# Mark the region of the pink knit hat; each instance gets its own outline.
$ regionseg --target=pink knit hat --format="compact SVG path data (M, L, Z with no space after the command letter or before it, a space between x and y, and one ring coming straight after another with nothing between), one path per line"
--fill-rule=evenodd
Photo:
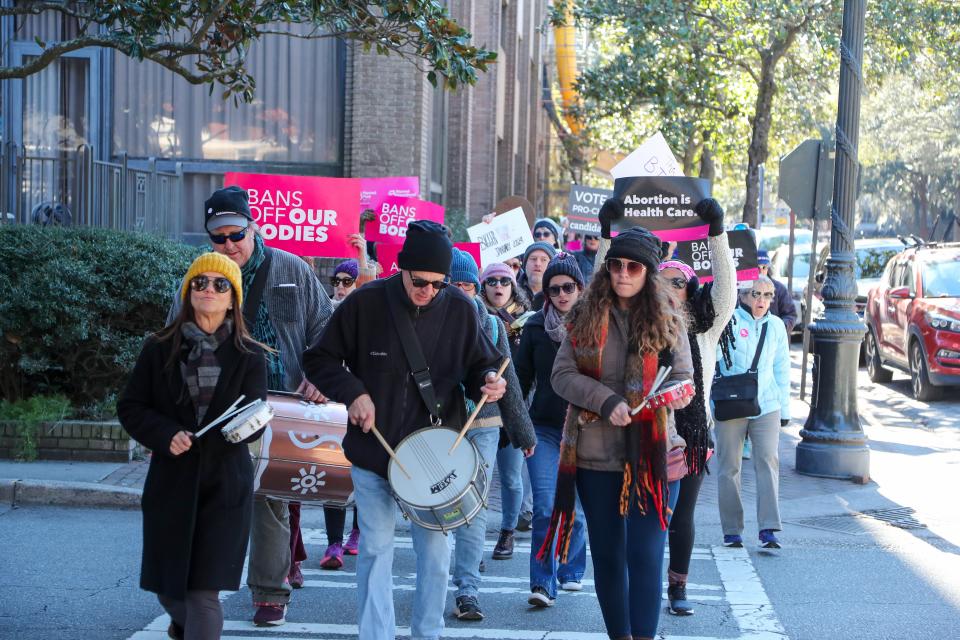
M513 269L509 266L502 262L500 263L493 263L487 266L483 271L480 277L481 284L489 277L508 277L511 281L514 287L518 286Z
M670 261L661 262L659 266L659 271L662 271L668 268L673 268L679 270L686 278L688 282L696 278L697 277L695 271L690 266L683 262L678 260L668 260Z

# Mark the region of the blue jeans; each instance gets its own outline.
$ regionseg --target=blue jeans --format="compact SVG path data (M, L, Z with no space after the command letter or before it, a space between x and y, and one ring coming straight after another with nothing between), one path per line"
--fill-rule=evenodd
M582 468L577 470L577 486L586 518L594 569L595 588L607 631L611 638L630 637L655 637L661 608L663 563L667 531L660 528L659 516L651 509L643 516L634 501L626 518L619 514L620 495L623 478L623 473L587 470ZM679 490L679 480L669 483L669 505L672 510L676 503Z
M357 562L358 612L359 637L365 640L392 640L396 637L392 576L395 526L397 506L387 480L372 472L354 466L351 470L360 528L363 533L360 537ZM443 631L450 552L447 537L440 532L431 531L411 523L411 534L416 557L416 589L411 621L411 637L415 640L437 640Z
M523 451L508 444L497 452L497 458L501 487L501 529L508 530L514 530L517 525L524 493L522 474L524 463Z
M457 528L454 533L455 545L454 556L453 583L457 587L456 596L477 596L480 582L479 564L483 555L488 510L484 507L471 523ZM477 448L485 465L488 488L492 477L499 439L499 427L487 427L469 430L467 437Z
M557 582L581 581L586 567L586 535L584 514L578 497L576 503L576 511L568 555L568 562L559 564L554 554L556 539L551 543L547 561L540 561L535 557L544 542L554 506L559 460L561 429L534 425L538 443L534 455L526 459L533 492L533 515L530 566L530 590L538 586L546 590L550 598L556 598Z

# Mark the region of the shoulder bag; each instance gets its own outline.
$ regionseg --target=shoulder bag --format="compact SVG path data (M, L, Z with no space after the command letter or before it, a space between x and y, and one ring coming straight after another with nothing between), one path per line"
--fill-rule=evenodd
M758 393L758 365L765 339L768 323L764 323L758 345L750 368L746 373L733 375L720 375L718 366L718 372L714 379L711 395L714 405L714 418L719 421L724 421L758 416L760 412Z

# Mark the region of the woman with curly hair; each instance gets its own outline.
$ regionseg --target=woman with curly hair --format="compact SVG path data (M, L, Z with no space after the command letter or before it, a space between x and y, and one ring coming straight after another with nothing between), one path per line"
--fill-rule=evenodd
M677 496L685 444L673 428L673 411L688 405L688 397L658 409L644 408L634 415L632 411L650 391L659 367L672 366L667 382L692 379L693 367L685 323L657 269L662 255L659 238L639 226L619 234L611 243L586 292L568 316L568 334L557 355L551 379L555 392L570 403L563 430L555 504L547 540L559 529L557 552L565 562L573 528L575 496L579 495L587 525L597 594L608 635L615 639L653 638L657 630L662 592L661 576L668 521ZM668 473L668 457L678 462L672 475ZM545 545L537 554L543 559L549 551Z

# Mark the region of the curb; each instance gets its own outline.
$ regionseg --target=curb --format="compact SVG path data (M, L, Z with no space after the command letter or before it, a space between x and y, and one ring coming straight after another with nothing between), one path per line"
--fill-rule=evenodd
M141 491L136 489L84 482L72 482L40 480L0 479L0 504L8 504L12 506L25 505L44 505L98 507L126 509L140 509Z

